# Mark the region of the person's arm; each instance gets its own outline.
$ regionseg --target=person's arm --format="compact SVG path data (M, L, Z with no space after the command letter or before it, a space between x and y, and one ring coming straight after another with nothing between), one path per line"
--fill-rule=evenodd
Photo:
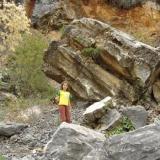
M60 98L60 91L58 91L55 98L56 103L58 103Z
M72 107L71 100L72 102L72 95L70 93L69 102L69 106Z

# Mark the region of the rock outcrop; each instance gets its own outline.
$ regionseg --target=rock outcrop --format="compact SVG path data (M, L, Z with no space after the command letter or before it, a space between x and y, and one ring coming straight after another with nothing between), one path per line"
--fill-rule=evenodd
M127 117L131 120L133 125L135 128L136 129L140 128L146 125L147 123L148 113L145 109L144 107L140 106L133 106L129 107L124 107L122 110L123 115Z
M96 129L97 130L101 132L103 132L107 130L111 130L109 129L117 127L118 124L120 124L122 117L122 115L115 109L108 109L108 110L104 116L99 119L97 123L98 123L98 125Z
M160 149L159 151L160 143L160 126L155 124L150 125L128 133L114 136L106 139L102 134L78 125L64 123L60 125L60 126L53 136L50 142L46 145L45 150L45 158L48 160L55 159L62 160L60 159L75 160L92 160L90 159L97 160L119 160L117 159L124 160L143 160L141 159L150 160L158 160L160 157Z
M160 133L159 135L160 129L160 125L152 124L153 125L146 126L144 127L129 133L124 134L111 137L112 138L107 139L104 145L106 151L108 155L109 156L107 156L109 160L133 160L143 160L141 159L148 160L156 160L160 159L160 149L159 151L160 145Z
M34 8L31 20L32 20L32 23L34 23L40 20L38 19L42 17L45 16L43 15L50 13L48 12L53 12L53 10L57 7L58 3L58 0L50 0L52 1L48 0L43 0L45 1L40 1L36 2ZM25 3L27 4L27 0Z
M63 28L63 26L64 26L70 23L73 19L82 17L82 16L86 15L82 7L82 1L78 1L62 0L64 1L59 1L53 5L51 10L50 5L49 7L50 9L48 10L49 11L42 14L41 12L41 16L37 19L35 20L33 25L37 28L38 28L44 31L59 30Z
M84 120L87 122L93 122L100 118L106 114L106 110L111 107L112 107L112 101L111 97L106 97L106 98L102 100L99 102L97 102L88 107L84 113L83 112Z
M155 80L155 73L157 73L158 67L157 68L160 58L160 53L154 48L148 45L142 43L138 41L134 38L123 32L119 31L107 24L93 19L87 18L83 18L79 20L74 20L65 30L63 35L63 39L59 42L52 42L48 49L45 53L44 60L45 63L43 69L46 75L51 78L59 82L63 81L64 79L68 79L71 84L71 89L76 96L82 99L92 101L99 100L107 96L115 96L124 97L128 99L129 101L134 102L141 98L142 95L147 91L149 87L152 87L152 84Z
M100 132L106 131L108 129L116 127L117 123L118 125L122 117L120 113L115 109L113 107L114 103L111 97L107 97L102 100L98 102L93 103L92 105L87 108L83 114L83 120L84 124L91 127Z
M105 138L103 134L96 132L92 130L78 125L72 124L68 124L64 122L60 126L53 136L53 138L49 141L44 150L46 159L49 160L57 159L58 160L66 159L67 160L75 160L88 159L92 153L96 152L97 156L102 156L100 154L101 152L102 142L104 142Z
M26 124L12 123L6 123L8 124L1 122L0 125L0 136L5 136L9 137L15 134L16 134L20 133L23 129L27 127L27 125Z

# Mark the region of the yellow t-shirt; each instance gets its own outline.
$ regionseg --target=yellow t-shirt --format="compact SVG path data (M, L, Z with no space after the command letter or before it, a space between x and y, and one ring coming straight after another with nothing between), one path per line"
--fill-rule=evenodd
M59 92L59 105L64 105L68 106L70 101L70 92L61 90Z

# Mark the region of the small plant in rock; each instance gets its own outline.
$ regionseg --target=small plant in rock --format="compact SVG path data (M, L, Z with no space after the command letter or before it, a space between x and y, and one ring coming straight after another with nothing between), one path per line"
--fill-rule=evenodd
M88 48L84 48L81 52L83 53L81 54L87 57L93 57L93 58L98 56L100 54L101 50L100 48L95 48L92 47Z
M135 129L130 119L127 119L129 118L124 116L122 119L123 129L123 130L127 132L131 131Z
M59 30L60 34L61 32L62 38L65 34L65 30L66 26L64 24Z
M92 42L88 39L84 37L80 36L78 36L74 38L78 43L85 47L91 46L92 44Z
M108 131L107 131L106 135L109 136L116 135L117 134L121 134L122 133L131 131L135 129L131 121L132 120L127 119L129 118L125 116L123 116L119 124L120 125L118 125L114 128Z
M86 40L85 39L79 36L74 38L76 39L75 40L81 44L82 43Z

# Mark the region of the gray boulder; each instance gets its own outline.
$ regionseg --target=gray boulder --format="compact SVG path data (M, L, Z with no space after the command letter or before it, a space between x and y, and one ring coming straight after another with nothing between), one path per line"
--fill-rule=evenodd
M103 134L96 132L93 130L86 128L85 127L73 124L68 124L64 122L65 123L62 123L53 136L53 138L49 141L44 150L45 156L49 160L80 160L84 159L89 160L89 158L93 153L93 151L95 156L95 152L99 157L101 155L97 153L102 153L103 151L101 150L102 146L102 144L105 140L105 136Z
M113 136L107 139L105 139L104 135L87 128L77 125L72 124L62 123L58 129L53 136L53 138L49 141L44 150L46 160L104 160L156 160L160 160L160 125L156 124L149 125L128 133Z
M86 109L84 113L83 112L84 120L87 122L94 122L95 120L100 118L105 115L107 109L111 107L112 105L112 99L111 97L107 97L102 100L98 102L94 103Z
M109 156L107 156L109 160L159 160L160 158L160 125L152 124L153 125L146 126L144 127L128 133L111 137L112 138L107 139L104 145L106 151L108 155Z
M97 122L100 124L97 129L99 130L97 131L104 131L106 130L114 127L118 124L119 124L120 121L122 117L120 113L115 109L111 109L107 110L106 114Z
M14 123L5 123L1 122L0 125L0 136L5 136L9 137L16 134L20 133L21 131L27 127L27 125L26 124Z
M123 115L128 117L132 122L133 126L137 129L146 125L147 120L148 116L148 112L146 111L144 107L140 106L132 106L130 107L124 107L122 110Z
M75 1L65 0L61 1L57 0L54 0L54 2L42 3L36 4L35 9L33 15L34 25L40 29L44 30L42 31L48 31L46 32L56 29L57 30L63 29L64 25L66 25L68 24L74 19L82 17L85 13L83 8L82 5L83 4L82 1Z

